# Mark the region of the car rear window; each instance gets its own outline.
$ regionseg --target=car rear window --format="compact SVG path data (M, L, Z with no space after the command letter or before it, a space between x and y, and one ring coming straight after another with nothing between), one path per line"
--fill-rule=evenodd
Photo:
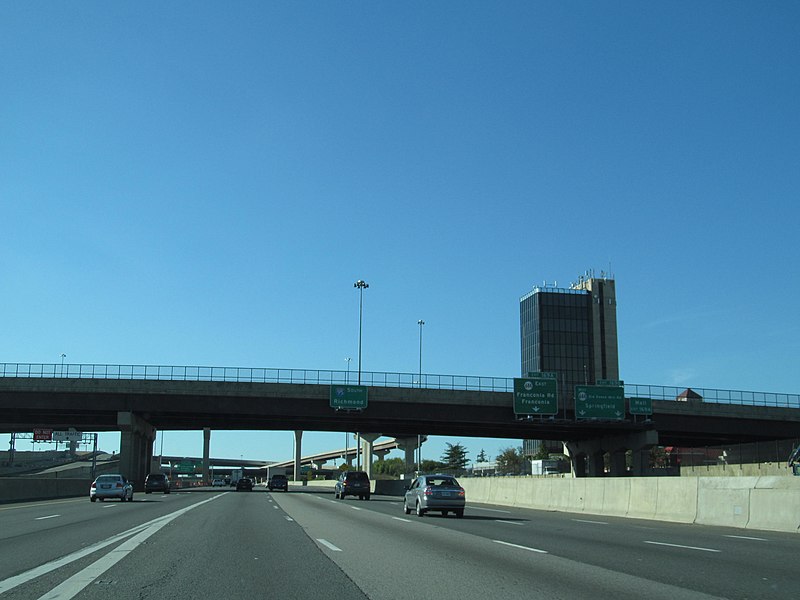
M428 485L434 486L451 487L460 487L458 483L454 478L446 477L428 477L426 480Z
M167 477L163 474L151 474L147 477L151 480L163 480Z
M273 475L272 478L274 480L285 480L287 479L285 475Z
M368 481L369 479L366 472L354 472L348 474L346 478L349 480L362 481Z
M121 478L117 476L101 476L97 478L98 483L99 482L107 483L112 482L116 482L120 480Z

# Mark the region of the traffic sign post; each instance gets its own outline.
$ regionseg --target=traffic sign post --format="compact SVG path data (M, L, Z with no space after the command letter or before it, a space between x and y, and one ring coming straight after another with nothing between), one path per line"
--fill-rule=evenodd
M33 433L33 441L52 441L53 437L53 429L34 428Z
M71 430L69 431L52 431L52 441L59 442L76 442L80 443L82 441L83 433L78 431Z
M633 397L629 399L629 413L632 415L653 415L652 402L652 398L641 398Z
M367 408L368 400L368 386L352 385L331 385L330 390L330 407L339 410L362 410Z
M625 411L624 388L615 386L576 386L575 399L575 420L582 419L624 420Z
M555 373L530 373L528 378L514 378L514 414L519 415L543 415L547 416L556 415L558 411L558 404L557 381Z

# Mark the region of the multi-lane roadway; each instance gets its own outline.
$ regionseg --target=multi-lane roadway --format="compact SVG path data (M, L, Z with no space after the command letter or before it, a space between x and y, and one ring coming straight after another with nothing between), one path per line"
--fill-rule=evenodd
M370 501L334 499L332 491L324 489L269 493L258 487L252 494L225 489L135 496L133 503L90 503L87 498L0 505L0 599L192 599L241 598L459 600L562 598L576 599L627 598L800 598L800 577L797 561L800 539L796 534L717 528L498 507L468 503L464 518L404 515L401 498L374 495Z

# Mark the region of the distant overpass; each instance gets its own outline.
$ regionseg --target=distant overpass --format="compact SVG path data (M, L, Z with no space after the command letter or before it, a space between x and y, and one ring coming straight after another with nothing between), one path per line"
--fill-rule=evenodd
M800 395L697 389L704 402L675 402L682 388L625 384L625 396L653 398L653 414L651 420L577 420L569 405L553 417L517 418L513 411L513 378L430 375L407 374L361 372L362 383L370 387L368 407L362 411L336 411L329 406L331 385L347 384L348 374L342 371L102 365L47 365L0 363L0 432L29 431L37 427L74 428L84 431L123 431L121 453L129 456L128 473L143 473L152 451L153 430L199 430L204 428L238 430L295 430L298 442L301 431L374 432L372 440L384 434L411 445L419 434L517 439L546 439L570 442L580 455L597 457L601 452L624 454L624 450L650 447L656 444L693 447L796 438L800 422Z

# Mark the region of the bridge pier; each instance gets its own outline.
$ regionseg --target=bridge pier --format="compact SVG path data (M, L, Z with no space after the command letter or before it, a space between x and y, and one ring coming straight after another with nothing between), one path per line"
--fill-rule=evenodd
M120 443L120 456L119 461L120 473L132 481L136 491L142 491L144 487L144 480L151 466L155 436L155 429L151 424L132 412L117 412L117 422L121 432Z
M295 430L294 433L295 437L294 448L294 456L293 481L301 481L302 444L301 443L303 431L299 430Z
M211 483L209 474L210 468L210 444L211 432L210 428L204 428L203 431L204 438L203 451L203 455L202 476L204 485L208 485Z
M565 443L572 465L572 469L574 477L601 477L606 475L604 456L607 452L610 458L608 475L616 477L631 475L636 476L644 475L647 467L644 459L645 451L658 444L658 432L653 429L626 435L604 437L574 442ZM629 474L626 465L626 454L627 450L632 450L633 464Z
M381 434L368 433L359 433L359 438L358 442L361 446L363 458L363 469L371 480L372 477L373 447L374 441L381 437Z
M410 474L415 472L417 462L415 456L416 451L421 447L422 441L426 439L426 436L415 436L400 439L402 438L396 438L398 443L398 447L405 452L406 473Z

